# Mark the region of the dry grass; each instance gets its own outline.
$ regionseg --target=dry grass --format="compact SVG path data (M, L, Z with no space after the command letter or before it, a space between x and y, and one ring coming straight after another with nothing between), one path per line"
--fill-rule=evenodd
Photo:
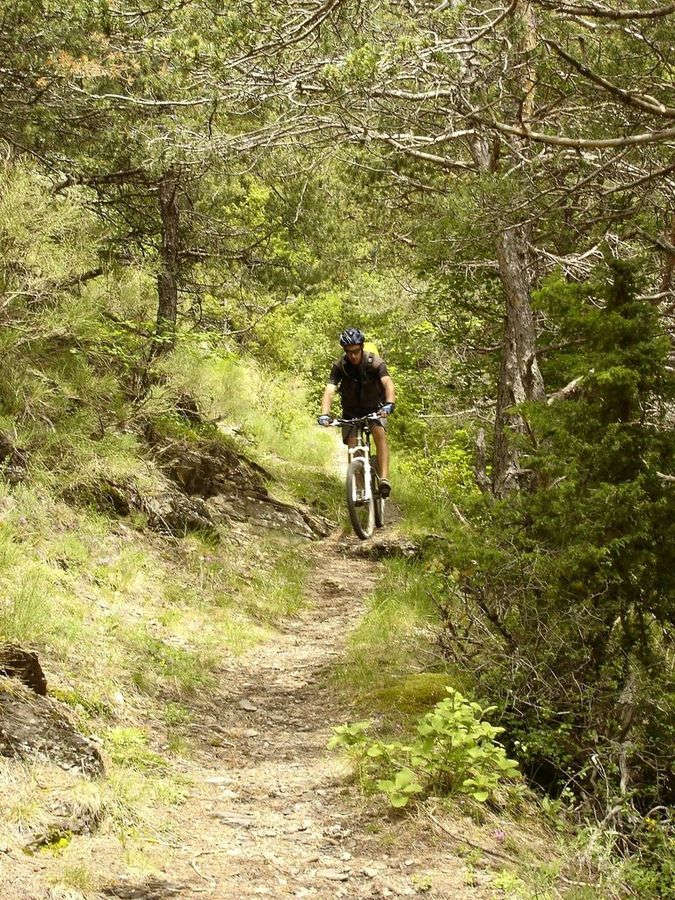
M217 686L223 663L270 635L275 624L299 607L308 566L297 544L252 531L226 536L218 546L192 535L182 540L167 539L84 509L77 511L37 490L0 488L0 637L37 650L47 678L50 695L60 701L79 729L101 744L107 777L94 783L38 761L24 763L0 759L0 846L10 848L16 860L26 859L21 849L50 828L66 807L74 817L103 815L99 837L76 837L37 852L52 859L48 867L53 882L44 885L44 897L90 896L106 866L105 857L91 866L85 859L98 842L108 848L111 878L120 858L137 871L156 872L162 859L147 844L173 842L184 832L181 809L193 785L193 756L202 742L193 724L218 703Z

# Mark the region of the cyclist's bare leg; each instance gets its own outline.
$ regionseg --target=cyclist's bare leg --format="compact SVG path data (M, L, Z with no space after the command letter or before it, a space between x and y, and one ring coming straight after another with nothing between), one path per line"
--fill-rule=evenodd
M372 428L372 432L376 447L379 474L382 479L388 480L389 472L389 455L387 437L385 429L379 425Z

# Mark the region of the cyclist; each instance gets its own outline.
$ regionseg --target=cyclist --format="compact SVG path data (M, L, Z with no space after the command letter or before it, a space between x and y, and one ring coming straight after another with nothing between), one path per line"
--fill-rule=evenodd
M323 426L329 426L332 421L330 410L334 395L339 391L342 407L343 418L358 418L377 412L380 418L371 421L372 433L375 441L380 479L380 494L384 499L392 492L389 480L389 456L386 432L386 419L395 409L394 384L383 360L374 353L364 350L365 336L359 329L350 327L341 332L339 341L345 353L333 366L323 395L318 423ZM349 446L356 446L356 431L354 426L342 426L343 442Z

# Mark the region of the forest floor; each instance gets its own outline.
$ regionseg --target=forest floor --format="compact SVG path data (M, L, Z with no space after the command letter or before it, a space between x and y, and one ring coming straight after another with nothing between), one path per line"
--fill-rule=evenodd
M201 771L190 773L201 788L183 810L191 839L172 852L166 876L185 885L183 896L190 897L195 888L216 897L290 896L309 897L368 897L415 894L415 879L421 872L429 879L430 860L418 845L382 846L382 833L378 821L363 803L340 756L325 749L334 725L349 716L328 677L361 613L361 598L370 593L377 575L377 564L339 555L337 535L317 547L314 574L306 588L311 602L301 614L287 622L274 641L263 644L228 665L223 674L223 692L210 713L224 739L222 747L215 749L207 742L196 759ZM462 896L461 867L437 857L442 866L444 887L436 896ZM432 879L441 887L437 872Z
M307 586L308 604L300 614L287 621L274 640L259 646L223 667L221 689L203 708L203 742L193 757L194 767L186 773L196 788L180 812L184 822L183 840L163 849L162 874L180 897L363 897L412 896L422 891L433 897L494 897L494 892L467 886L465 861L448 853L447 843L418 820L381 819L382 810L364 802L344 760L326 748L333 726L349 717L349 709L328 676L343 652L346 638L361 616L363 598L369 594L379 573L377 563L341 555L339 534L314 546L314 573ZM125 896L123 880L114 896Z
M143 875L136 873L113 831L103 828L91 837L75 836L68 853L87 871L96 871L100 881L92 891L53 887L60 860L48 853L24 856L16 867L0 852L1 900L67 900L78 897L160 898L171 897L382 897L424 895L437 898L472 898L505 896L494 880L500 869L498 844L489 836L501 827L497 819L480 828L466 816L450 822L457 839L453 841L422 812L402 817L387 812L381 800L363 799L347 762L326 747L334 725L354 718L354 712L329 675L343 654L347 637L362 615L363 601L375 584L380 563L344 555L344 548L355 540L338 534L310 546L313 573L307 583L307 605L279 629L274 638L223 662L218 688L200 699L201 714L194 722L190 754L181 758L181 775L190 787L183 803L170 813L172 822L156 822L155 839L150 836L143 847ZM476 849L469 836L479 835L487 855ZM447 810L439 818L449 821Z
M366 897L411 895L433 883L435 897L481 896L462 887L462 866L407 827L388 828L363 801L344 761L326 749L333 725L349 715L329 675L362 611L362 599L370 593L378 574L378 563L346 557L339 552L340 534L311 546L313 574L307 585L307 606L280 627L274 638L237 657L224 659L217 688L200 699L200 716L193 723L190 753L181 758L181 775L190 790L171 823L157 821L155 835L144 847L143 876L136 878L113 832L102 828L92 836L74 836L68 855L75 851L84 871L96 871L102 880L93 891L54 886L59 866L58 854L15 855L0 847L0 897L4 900L39 900L88 896L155 898L177 897ZM149 861L155 871L147 875Z
M367 898L424 895L434 898L481 898L534 896L520 879L551 859L551 838L535 811L514 816L483 809L471 817L460 807L426 801L411 814L397 814L379 797L363 797L348 760L327 748L334 726L364 716L333 675L344 659L349 637L360 621L384 565L349 553L349 548L360 542L338 530L325 540L306 543L303 552L309 567L302 604L263 640L239 655L223 652L212 688L200 692L191 706L191 721L184 726L184 745L178 753L163 742L167 737L148 720L152 752L139 760L145 765L168 758L167 796L180 784L180 798L162 799L134 825L135 808L142 808L143 774L127 788L131 821L121 831L107 816L93 834L73 834L66 847L52 846L27 856L20 843L0 843L0 900L77 900L95 898L239 898L258 897ZM59 802L76 788L73 781L57 785L57 770L28 766L21 777L14 761L0 761L0 792L15 790L15 804L27 816L31 797L46 787ZM396 529L388 526L383 533L389 538Z

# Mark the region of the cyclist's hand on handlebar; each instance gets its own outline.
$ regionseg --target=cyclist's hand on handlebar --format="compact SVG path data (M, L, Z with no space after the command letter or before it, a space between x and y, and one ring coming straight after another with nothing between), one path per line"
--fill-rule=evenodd
M386 403L379 408L378 413L387 416L393 413L396 405L392 402L388 402L390 403Z
M330 426L333 420L331 416L326 414L321 414L317 420L318 424L324 427Z

